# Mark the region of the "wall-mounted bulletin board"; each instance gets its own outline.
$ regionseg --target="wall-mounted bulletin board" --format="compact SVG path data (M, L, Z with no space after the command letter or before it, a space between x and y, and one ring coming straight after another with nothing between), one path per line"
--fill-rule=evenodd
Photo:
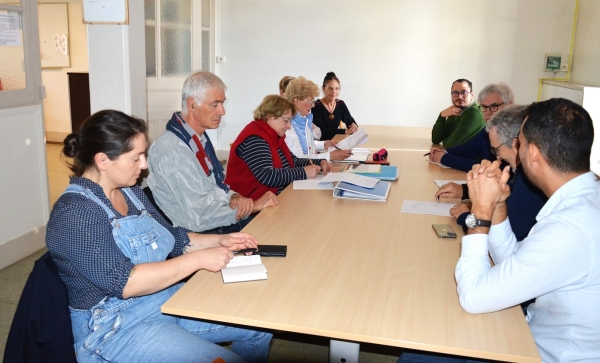
M69 46L68 11L67 3L46 3L42 4L38 4L38 10L40 45L41 65L43 69L52 68L65 68L70 67Z

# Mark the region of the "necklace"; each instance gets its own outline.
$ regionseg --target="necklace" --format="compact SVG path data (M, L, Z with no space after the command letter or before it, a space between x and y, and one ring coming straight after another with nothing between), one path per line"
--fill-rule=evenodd
M334 120L335 117L333 113L335 109L336 103L334 100L333 105L334 106L329 106L327 102L326 104L326 100L325 97L322 101L323 104L326 108L329 113L330 113L329 118L330 120Z

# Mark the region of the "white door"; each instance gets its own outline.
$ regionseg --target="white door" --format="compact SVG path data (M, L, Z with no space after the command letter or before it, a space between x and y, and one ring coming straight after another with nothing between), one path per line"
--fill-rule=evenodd
M214 71L214 0L145 0L146 67L147 79L147 104L150 141L154 140L164 132L167 121L171 118L172 113L181 109L181 92L183 83L186 77L196 70L203 70ZM212 139L216 141L216 135L210 135Z
M49 204L47 170L46 166L42 104L43 91L41 83L41 73L37 19L37 2L33 0L0 0L0 80L2 87L0 93L0 268L17 261L44 246L44 232L49 214Z

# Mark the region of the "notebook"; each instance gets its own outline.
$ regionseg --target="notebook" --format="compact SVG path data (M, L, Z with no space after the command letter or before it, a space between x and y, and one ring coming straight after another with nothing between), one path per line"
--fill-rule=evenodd
M366 188L358 186L344 182L339 182L335 188L334 187L333 196L336 198L361 199L365 200L386 201L388 196L391 184L388 182L381 181L373 188Z

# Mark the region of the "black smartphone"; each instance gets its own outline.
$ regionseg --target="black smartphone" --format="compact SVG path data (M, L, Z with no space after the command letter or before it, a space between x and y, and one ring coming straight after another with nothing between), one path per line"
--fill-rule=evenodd
M254 252L253 253L253 254L257 254L261 256L272 257L285 257L287 253L287 246L283 245L258 245L258 251Z

